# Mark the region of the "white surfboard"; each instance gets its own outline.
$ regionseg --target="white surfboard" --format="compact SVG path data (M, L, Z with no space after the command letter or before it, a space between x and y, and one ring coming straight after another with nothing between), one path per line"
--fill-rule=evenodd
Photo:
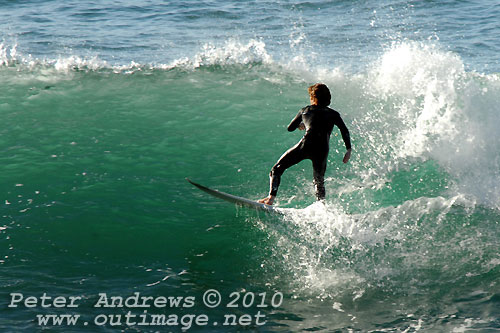
M241 197L219 191L199 184L194 182L187 178L186 179L187 181L199 189L213 196L238 205L243 206L254 208L258 210L262 210L268 212L279 213L279 211L273 207L262 203Z

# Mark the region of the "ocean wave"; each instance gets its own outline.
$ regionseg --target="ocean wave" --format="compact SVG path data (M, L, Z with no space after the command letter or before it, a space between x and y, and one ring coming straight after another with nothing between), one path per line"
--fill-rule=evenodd
M269 53L264 42L258 39L243 41L232 39L215 44L205 44L193 56L179 58L168 64L143 64L132 61L126 65L112 65L96 57L84 58L78 56L58 57L51 59L37 59L20 54L16 45L0 44L0 68L16 67L16 80L25 73L41 72L40 79L47 82L52 74L59 78L69 73L85 71L124 74L179 71L187 75L205 69L214 72L230 72L253 79L264 80L286 87L291 82L298 82L305 85L319 81L326 82L333 90L335 107L339 105L349 121L354 134L356 154L360 157L353 162L353 168L358 176L360 186L373 186L399 167L407 167L412 159L434 160L456 180L456 190L465 195L474 195L481 203L500 209L500 135L497 129L500 111L497 101L500 94L500 76L496 74L485 74L469 71L460 57L455 53L445 50L435 42L397 42L388 47L376 61L366 65L366 69L359 73L351 73L340 67L333 68L309 61L302 52L278 60Z
M0 44L0 66L23 66L28 70L38 67L52 67L55 71L87 70L91 71L106 70L112 70L126 73L143 70L168 70L175 69L192 70L200 68L221 67L240 65L250 66L260 64L269 65L274 63L273 59L266 50L265 43L261 40L252 39L245 44L236 40L229 40L220 45L209 43L204 44L199 52L190 57L181 57L169 63L138 63L132 60L128 64L114 65L106 61L102 60L97 56L91 57L82 57L77 55L65 56L67 57L58 56L51 59L40 59L34 58L30 55L24 55L19 52L17 44L10 46L4 43Z
M367 76L367 88L372 97L379 101L379 110L370 116L379 117L398 129L392 133L390 141L381 143L392 147L391 157L398 162L410 158L434 159L454 177L462 193L475 196L482 202L493 207L500 208L499 196L500 192L500 151L498 147L500 136L496 128L499 121L500 108L496 102L500 93L500 77L496 74L484 74L467 71L465 65L458 55L448 51L443 51L439 46L408 42L394 44L373 66Z
M275 256L283 259L278 270L286 270L293 281L294 292L300 295L314 294L323 299L351 298L350 302L355 301L376 285L391 293L407 294L409 290L421 290L435 283L430 280L425 282L430 270L435 266L442 267L440 284L443 288L458 276L465 276L472 268L479 274L487 274L492 268L492 262L496 255L492 251L495 241L494 234L486 232L490 227L474 223L475 216L484 214L473 198L458 195L449 198L441 197L428 198L424 197L407 201L400 205L357 214L347 214L341 206L331 203L316 203L304 209L290 209L285 212L283 224L275 223L264 226L276 240L273 249ZM482 242L476 242L477 234L482 234Z

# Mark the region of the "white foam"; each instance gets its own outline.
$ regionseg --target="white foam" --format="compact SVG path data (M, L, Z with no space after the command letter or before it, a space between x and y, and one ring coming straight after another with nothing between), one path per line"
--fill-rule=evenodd
M425 242L433 242L432 238L433 230L443 222L452 208L458 206L470 213L475 207L476 201L461 194L450 198L439 197L431 198L424 197L407 201L395 207L389 206L365 213L347 214L337 205L333 203L322 204L318 202L304 209L284 209L286 229L277 233L278 242L275 249L284 259L284 266L290 268L299 291L312 293L325 297L333 298L350 294L354 300L362 296L367 285L413 271L420 267L426 267L430 256L414 251L416 247L426 247ZM394 272L393 258L406 258ZM391 244L390 252L386 253L387 244ZM416 244L410 239L419 239Z
M4 43L0 43L0 66L7 66L11 64L13 60L17 58L17 44L14 45L10 47Z
M97 57L89 58L84 58L77 56L71 56L67 57L60 57L56 60L47 62L50 64L56 69L54 70L66 72L75 69L84 69L91 70L95 71L104 68L110 68L111 66L105 61L101 60Z
M500 81L497 74L483 75L472 72L467 72L461 59L455 54L441 49L437 46L410 42L406 42L393 45L372 68L369 78L371 94L378 96L387 104L393 103L393 123L401 132L388 144L392 145L396 159L404 159L408 157L431 158L435 160L458 180L458 187L462 193L475 196L483 203L500 209L500 133L498 129L500 122L500 105L496 102L500 94Z
M183 57L175 60L169 64L160 64L155 67L166 69L179 68L177 67L192 69L203 67L212 66L249 65L260 63L269 65L274 62L272 58L266 49L266 45L262 40L252 39L247 42L242 42L236 39L231 39L220 43L206 43L202 46L200 51L196 53L193 57Z

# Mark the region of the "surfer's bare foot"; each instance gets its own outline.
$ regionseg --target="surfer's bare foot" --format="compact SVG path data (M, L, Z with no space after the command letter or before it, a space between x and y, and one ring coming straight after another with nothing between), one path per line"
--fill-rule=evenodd
M262 199L258 200L259 203L261 203L269 205L273 205L275 197L271 195L267 197Z

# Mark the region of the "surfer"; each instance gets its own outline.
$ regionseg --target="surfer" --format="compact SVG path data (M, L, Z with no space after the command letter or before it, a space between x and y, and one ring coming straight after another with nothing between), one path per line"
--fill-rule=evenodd
M285 170L305 159L312 159L314 182L317 200L321 200L325 198L324 176L326 170L330 136L334 126L339 128L347 150L343 159L343 163L347 163L351 155L351 145L349 132L340 115L338 112L328 107L331 101L331 95L327 86L318 82L308 88L311 105L302 108L288 126L288 131L293 131L298 128L300 130L305 130L305 134L297 144L284 153L272 168L270 174L270 191L267 197L258 201L261 203L273 205L280 184L281 176Z

